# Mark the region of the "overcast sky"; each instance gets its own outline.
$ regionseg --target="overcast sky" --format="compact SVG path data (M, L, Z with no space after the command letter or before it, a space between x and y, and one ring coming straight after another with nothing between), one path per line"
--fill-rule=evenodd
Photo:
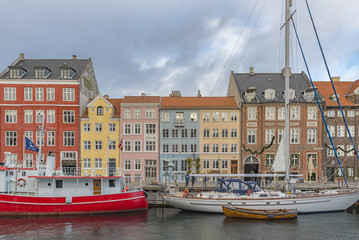
M284 20L284 0L75 0L52 1L48 0L2 0L0 19L1 34L0 41L0 67L2 71L22 53L29 59L57 59L70 58L75 54L81 59L91 58L93 63L101 94L109 94L111 98L139 95L143 92L149 95L167 96L173 90L180 90L183 96L195 96L200 89L203 96L226 96L230 72L241 73L249 73L249 67L253 66L255 72L270 73L278 73L283 67L284 28L280 30ZM308 0L332 76L340 76L342 80L351 81L359 79L359 23L358 16L359 0ZM306 8L305 0L294 0L292 11L296 10L294 18L314 80L329 80L324 66ZM306 71L297 45L293 38L291 48L292 72Z

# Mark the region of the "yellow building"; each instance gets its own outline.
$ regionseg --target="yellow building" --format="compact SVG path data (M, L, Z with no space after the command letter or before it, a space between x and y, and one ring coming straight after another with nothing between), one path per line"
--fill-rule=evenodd
M110 99L105 96L99 95L89 102L85 111L81 117L81 151L80 155L81 167L81 175L85 176L87 175L110 176L119 175L120 163L120 150L119 146L120 142L120 104L123 99Z
M215 98L206 98L206 104L205 108L200 110L200 145L201 173L212 174L236 174L240 172L239 165L240 167L240 151L241 147L240 136L240 111L235 102L234 97L219 97Z

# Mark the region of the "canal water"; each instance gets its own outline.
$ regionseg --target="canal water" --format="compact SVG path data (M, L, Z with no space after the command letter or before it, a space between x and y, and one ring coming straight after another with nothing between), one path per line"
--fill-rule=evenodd
M297 219L276 221L258 220L247 220L227 218L223 215L185 212L170 208L154 208L144 212L119 214L84 216L34 217L0 217L0 239L112 239L129 239L133 240L156 239L168 239L172 240L181 239L209 240L215 239L289 239L359 239L359 207L345 212L303 215L299 215Z

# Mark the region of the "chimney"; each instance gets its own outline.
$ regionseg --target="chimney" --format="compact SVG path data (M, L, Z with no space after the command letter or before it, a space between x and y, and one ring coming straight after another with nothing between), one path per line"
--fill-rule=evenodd
M76 55L72 55L72 59L75 60L77 59L77 56Z
M201 92L200 94L200 90L198 90L197 98L198 97L202 97Z
M145 93L141 93L142 98L143 97L148 95Z
M176 90L172 90L172 93L168 96L171 97L181 97L181 95L180 91Z
M252 76L254 75L254 67L250 67L250 74L249 72L250 76Z
M24 57L24 53L20 53L20 60L24 60L25 58Z
M285 77L285 68L283 68L281 72L282 76ZM289 77L291 77L291 68L289 68Z
M105 99L109 99L109 95L107 94L105 94L104 97Z
M336 82L340 82L340 77L332 77L332 81Z

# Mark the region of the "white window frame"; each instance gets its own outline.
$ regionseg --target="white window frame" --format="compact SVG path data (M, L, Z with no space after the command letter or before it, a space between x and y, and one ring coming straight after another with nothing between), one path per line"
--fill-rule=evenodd
M35 101L44 101L44 88L40 87L36 88L35 89Z
M83 123L83 132L91 132L91 124L89 123Z
M63 146L75 146L75 131L64 131L63 134Z
M16 88L14 87L4 87L4 100L7 101L15 101L16 99Z
M317 129L308 129L307 132L307 143L310 144L316 144L317 142Z
M5 110L5 123L17 123L17 110Z
M317 120L318 116L317 111L317 107L313 107L311 106L307 108L308 116L308 120Z
M275 120L275 115L276 117L275 111L275 107L265 107L265 120Z
M255 107L248 107L247 110L247 120L257 120L257 108Z
M63 88L63 101L75 101L75 88Z
M156 117L156 108L146 108L145 111L145 118L148 119L155 119Z
M47 123L55 123L56 121L56 119L55 110L50 110L52 109L48 110L47 111Z
M47 131L47 146L54 146L56 145L55 141L56 137L55 137L56 135L55 131Z
M55 101L55 88L46 88L47 100L48 101Z
M29 87L25 87L24 90L24 101L32 101L33 99L33 89Z

